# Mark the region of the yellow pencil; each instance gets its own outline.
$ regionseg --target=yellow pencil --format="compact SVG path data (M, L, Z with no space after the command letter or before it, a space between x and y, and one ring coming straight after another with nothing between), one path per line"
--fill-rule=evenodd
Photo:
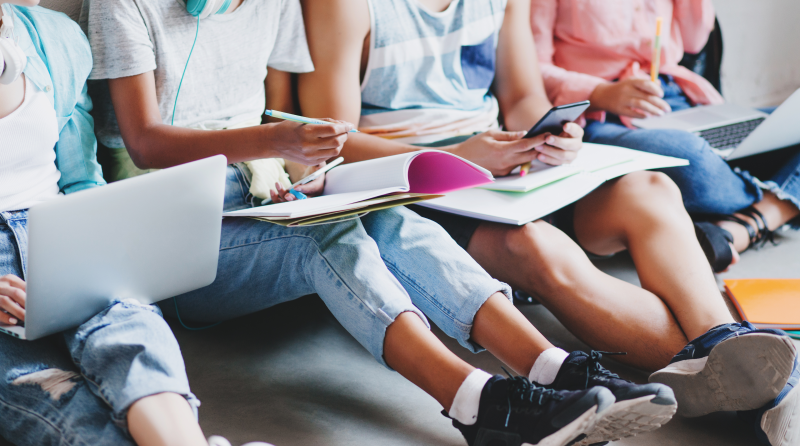
M520 176L525 176L528 174L531 167L531 162L527 162L527 163L522 164L520 168Z
M656 24L656 30L655 43L654 47L652 60L651 65L651 81L656 82L658 78L659 74L659 70L661 51L661 42L662 32L663 18L658 16Z

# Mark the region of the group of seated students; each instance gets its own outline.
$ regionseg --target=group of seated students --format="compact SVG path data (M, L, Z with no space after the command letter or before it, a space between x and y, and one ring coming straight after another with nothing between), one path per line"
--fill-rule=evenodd
M761 179L726 163L701 138L682 131L632 129L629 120L723 100L706 80L677 65L685 51L700 51L714 25L711 0L587 1L585 0L84 0L80 26L62 14L37 7L38 0L2 0L0 107L0 323L25 321L26 209L51 198L222 153L229 161L224 208L231 210L294 199L287 187L340 153L349 163L437 146L502 175L533 159L555 166L575 160L584 140L686 158L690 166L625 175L543 220L516 227L423 209L399 207L372 213L360 219L321 226L290 228L250 219L224 219L217 278L212 285L148 307L120 300L78 328L33 343L0 335L0 435L18 445L230 445L221 437L206 439L197 422L198 401L191 392L178 344L162 315L202 324L229 320L310 294L318 294L339 322L383 365L398 372L437 400L469 445L591 445L655 430L677 413L689 417L736 410L766 446L794 445L785 427L800 423L796 350L785 333L735 322L721 296L710 265L721 270L738 261L738 253L769 238L778 227L800 224L800 152ZM649 385L626 382L599 364L602 352L567 352L552 345L511 302L511 288L531 294L592 349L627 353L614 359L652 373ZM523 139L526 130L553 106L588 99L593 106L580 122L565 124L562 133ZM472 353L486 349L521 376L493 376L461 360L431 333L428 318ZM605 256L629 250L643 286L638 287L597 270L588 255ZM656 15L666 17L665 57L658 83L647 78ZM261 123L266 107L326 119L326 124ZM275 185L267 198L249 192L254 175ZM296 189L312 196L322 193L324 177ZM110 156L104 174L96 158L97 142ZM705 250L700 245L723 237L725 250ZM714 223L696 227L689 213Z

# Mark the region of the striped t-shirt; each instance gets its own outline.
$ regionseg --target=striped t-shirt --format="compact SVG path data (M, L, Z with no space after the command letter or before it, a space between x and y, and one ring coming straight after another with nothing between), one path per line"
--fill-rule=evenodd
M444 12L432 12L419 5L416 0L368 0L371 20L370 52L368 64L362 85L362 111L359 128L362 132L409 143L427 143L455 136L466 135L498 127L499 104L489 90L494 79L497 43L504 16L507 0L454 0Z

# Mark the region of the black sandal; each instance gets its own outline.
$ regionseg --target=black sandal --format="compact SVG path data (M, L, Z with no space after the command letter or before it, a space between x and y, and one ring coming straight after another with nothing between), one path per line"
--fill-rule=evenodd
M714 272L718 273L723 271L729 267L733 260L733 254L732 249L733 237L730 232L718 226L708 222L700 222L694 224L696 235L705 254Z
M695 229L698 240L714 272L720 273L729 267L733 259L732 244L733 238L729 231L707 222L695 223ZM774 239L774 232L768 229L765 218L762 213L752 206L737 212L750 218L755 222L756 228L748 222L734 215L723 216L722 220L734 222L744 226L748 232L750 238L750 242L746 250L751 248L760 249L768 242L777 245Z

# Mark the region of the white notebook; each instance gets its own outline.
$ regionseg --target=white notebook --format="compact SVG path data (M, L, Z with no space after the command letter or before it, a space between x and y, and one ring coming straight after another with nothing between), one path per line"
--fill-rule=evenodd
M494 184L452 192L443 197L419 203L419 205L442 211L489 221L517 225L522 225L546 216L584 197L606 181L636 171L689 165L687 160L647 153L619 147L586 143L573 165L533 169L526 177L511 176L498 179ZM528 192L508 192L507 190L528 190ZM507 191L487 190L499 188Z
M224 213L224 217L253 217L291 226L320 223L344 216L357 215L359 210L363 212L429 199L453 191L486 184L493 181L493 177L489 171L453 154L437 150L423 150L387 157L338 166L327 173L323 196L284 203L274 204Z

